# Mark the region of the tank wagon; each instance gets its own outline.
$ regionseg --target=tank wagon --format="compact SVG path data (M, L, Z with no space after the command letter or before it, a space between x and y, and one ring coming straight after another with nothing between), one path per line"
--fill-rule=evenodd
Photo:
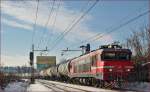
M56 66L50 67L53 70L51 71L47 71L51 73L51 75L48 72L47 74L51 76L57 76L60 80L67 81L74 83L88 85L99 86L103 87L107 84L114 84L120 86L121 86L122 81L130 81L131 79L130 75L132 74L134 70L133 63L131 60L131 56L132 54L130 50L128 49L122 49L121 46L117 45L106 45L102 46L98 49L87 53L78 57L68 60L64 63L60 64Z
M52 68L48 68L47 70L46 68L47 75L45 75L51 77L52 76L51 69Z
M43 79L44 77L46 80L48 76L49 78L48 71L47 73L48 69L42 69L44 70L40 71L40 78L42 78Z

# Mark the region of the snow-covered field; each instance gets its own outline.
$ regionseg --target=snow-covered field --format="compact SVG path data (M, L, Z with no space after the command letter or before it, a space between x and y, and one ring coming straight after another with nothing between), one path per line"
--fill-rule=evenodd
M39 81L39 82L43 82L48 83L54 85L56 86L54 87L58 87L62 89L66 89L66 90L70 88L71 90L68 91L73 92L86 92L84 91L93 92L122 92L120 91L108 89L97 88L93 87L85 86L78 85L65 83L62 83L54 81L40 80ZM79 90L81 91L77 91L77 89ZM72 88L73 88L73 89L72 90Z
M41 80L37 80L40 81L47 82L48 84L52 84L52 86L51 86L52 88L49 88L38 82L34 83L36 84L30 84L29 86L28 82L15 82L8 84L4 90L4 91L0 88L0 92L48 92L53 92L54 89L57 89L57 87L67 89L72 89L68 91L73 91L74 89L74 91L78 89L78 90L81 89L93 92L123 92L118 90L112 90L97 88L85 86L71 84L63 83L53 81ZM136 83L127 84L129 85L125 88L128 89L129 89L129 91L123 91L124 92L132 92L134 91L130 91L130 90L134 90L138 92L150 92L150 83L144 82L143 83L135 82ZM68 87L73 87L71 88ZM73 88L78 88L76 89Z
M26 92L26 91L28 84L27 82L13 82L9 84L8 84L4 90L4 92ZM0 92L1 92L1 91L0 90Z
M35 84L31 84L27 89L27 92L54 92L52 90L44 86L43 85L36 82Z
M150 83L144 82L143 83L135 82L136 83L131 83L127 85L128 86L125 88L129 90L125 92L135 92L135 91L140 92L150 92ZM94 91L99 92L118 92L118 90L112 90L97 88L85 86L76 85L72 84L63 83L52 81L48 81L44 80L47 82L55 84L58 86L58 85L62 85L76 88L85 89L89 91L96 92ZM119 92L121 92L120 90ZM122 91L124 92L126 91Z
M150 92L150 83L146 82L140 82L142 83L136 82L134 83L127 84L129 85L125 88L129 89L141 92Z

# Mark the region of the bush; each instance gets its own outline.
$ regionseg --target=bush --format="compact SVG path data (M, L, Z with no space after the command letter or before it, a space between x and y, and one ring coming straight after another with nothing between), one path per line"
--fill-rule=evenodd
M0 74L0 87L3 88L6 84L6 80L5 76L1 71Z

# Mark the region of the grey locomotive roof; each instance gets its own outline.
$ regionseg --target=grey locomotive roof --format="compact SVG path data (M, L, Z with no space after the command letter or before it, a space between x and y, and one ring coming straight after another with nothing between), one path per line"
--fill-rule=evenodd
M120 49L108 48L104 48L106 49L102 49L102 51L115 51L113 50L117 51L121 51L132 52L128 49Z

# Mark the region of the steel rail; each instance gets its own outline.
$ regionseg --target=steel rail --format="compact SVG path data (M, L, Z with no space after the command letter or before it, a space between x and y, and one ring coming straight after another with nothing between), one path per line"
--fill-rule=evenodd
M64 90L66 92L70 92L70 90L64 89L57 86L56 85L55 83L52 83L44 81L37 81L43 84L46 84L46 88L47 87L52 86L61 90ZM58 84L56 84L67 88L68 88L76 90L82 92L92 92L90 91L78 88L71 87L69 86ZM52 88L52 89L53 89L54 88ZM55 90L54 89L54 91L55 91ZM58 91L57 90L57 92L58 92ZM50 88L51 88L51 87L50 87Z

